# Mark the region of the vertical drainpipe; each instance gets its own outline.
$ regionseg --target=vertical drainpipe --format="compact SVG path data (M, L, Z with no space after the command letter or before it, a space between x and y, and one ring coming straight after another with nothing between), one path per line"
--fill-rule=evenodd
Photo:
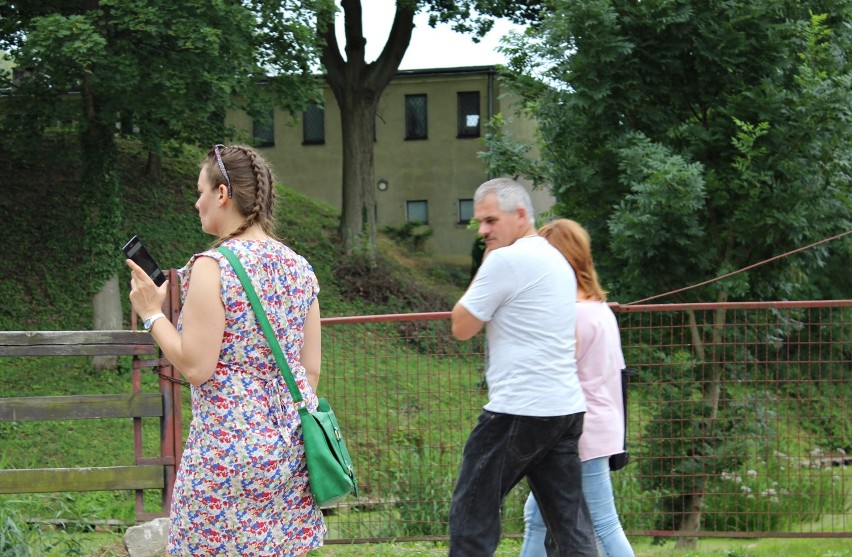
M490 121L494 114L494 80L495 70L493 66L489 68L487 76L487 115L486 122L490 122ZM493 178L490 169L488 173L488 180Z

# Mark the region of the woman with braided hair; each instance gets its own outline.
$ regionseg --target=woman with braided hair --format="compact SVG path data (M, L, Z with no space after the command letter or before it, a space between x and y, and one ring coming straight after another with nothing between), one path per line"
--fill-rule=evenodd
M180 272L182 308L177 329L160 313L168 291L168 282L158 288L142 269L131 261L131 303L166 356L192 384L192 422L174 487L167 551L172 556L302 556L321 545L326 532L321 511L310 493L298 412L242 286L230 263L219 251L212 249L194 255ZM204 231L217 237L215 246L226 245L237 255L255 287L309 410L317 406L316 390L320 372L320 313L317 298L320 286L309 263L274 236L274 178L265 160L250 147L215 145L202 163L197 185L198 198L195 204Z

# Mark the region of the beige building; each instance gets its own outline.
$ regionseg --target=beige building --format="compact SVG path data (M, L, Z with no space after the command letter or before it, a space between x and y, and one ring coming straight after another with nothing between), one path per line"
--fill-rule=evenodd
M495 114L502 112L515 139L532 140L533 123L516 115L512 97L502 90L494 66L400 71L383 93L377 108L374 161L377 192L376 212L379 229L387 225L398 226L408 221L422 221L434 230L426 248L442 259L463 264L468 263L475 233L467 228L472 212L472 196L477 186L489 178L485 163L477 154L484 150L485 123ZM342 202L342 149L339 110L331 90L325 87L323 107L310 107L298 122L276 109L271 126L257 125L244 113L228 114L227 123L250 134L283 183L304 194L328 203L339 210ZM549 209L554 202L548 191L537 190L532 193L536 213Z

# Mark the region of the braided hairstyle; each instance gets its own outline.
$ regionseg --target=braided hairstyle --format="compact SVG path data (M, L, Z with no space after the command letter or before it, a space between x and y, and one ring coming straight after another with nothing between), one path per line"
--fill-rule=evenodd
M263 232L274 239L278 239L274 233L275 225L274 214L275 196L274 177L268 164L254 149L243 145L233 145L218 148L227 176L227 180L220 169L216 158L215 147L209 150L206 158L201 164L201 168L210 179L214 188L221 184L227 185L229 179L238 213L246 218L243 223L226 237L219 240L216 245L230 238L238 236L255 224L260 224Z

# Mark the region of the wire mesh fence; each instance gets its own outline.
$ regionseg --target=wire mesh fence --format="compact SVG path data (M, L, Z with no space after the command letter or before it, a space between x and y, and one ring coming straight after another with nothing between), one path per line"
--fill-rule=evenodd
M852 412L852 301L613 306L619 318L626 361L638 372L631 382L628 435L632 464L613 474L617 506L628 534L656 536L852 537ZM319 393L330 398L346 434L362 493L326 511L331 541L446 540L449 505L465 441L488 395L484 375L484 336L457 343L449 332L449 313L434 313L323 319L323 373ZM503 535L518 536L523 532L523 506L528 490L523 482L510 493L503 506Z

